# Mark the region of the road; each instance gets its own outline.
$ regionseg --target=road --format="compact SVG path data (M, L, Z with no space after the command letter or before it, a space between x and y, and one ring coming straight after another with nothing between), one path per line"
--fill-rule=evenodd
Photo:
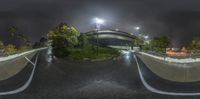
M141 80L138 69L136 61L133 53L127 54L122 54L120 57L106 61L92 62L87 61L83 62L76 62L65 59L56 59L51 62L52 63L48 62L46 51L41 51L39 57L38 62L34 76L32 81L30 85L27 89L20 93L11 95L0 96L0 99L189 99L199 99L199 96L174 96L157 94L150 91L144 86ZM6 91L14 89L16 86L20 86L27 80L30 75L30 71L32 67L31 68L30 63L21 73L12 78L2 82L0 82L0 91ZM147 79L148 83L152 85L157 88L164 86L163 90L167 89L168 91L172 91L176 90L176 88L181 88L178 86L170 86L170 81L168 85L159 84L161 80L154 75L146 68L138 58L138 63L142 65L141 70ZM156 81L150 82L155 79L148 79L155 76ZM157 84L160 87L156 87ZM181 89L177 91L182 91ZM170 88L174 88L173 90Z

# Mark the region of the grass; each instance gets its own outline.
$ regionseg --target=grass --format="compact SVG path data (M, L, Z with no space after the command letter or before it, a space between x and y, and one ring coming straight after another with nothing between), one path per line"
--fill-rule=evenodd
M96 50L89 48L83 49L79 48L69 49L69 57L76 60L94 60L101 59L99 60L103 59L107 59L112 58L112 57L117 55L119 54L118 50L110 48L103 47L99 47L98 52L97 54L97 50Z

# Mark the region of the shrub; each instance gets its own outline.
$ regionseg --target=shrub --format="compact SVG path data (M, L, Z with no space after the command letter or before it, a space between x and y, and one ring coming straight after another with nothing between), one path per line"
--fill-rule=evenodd
M110 48L107 48L99 47L98 53L98 55L96 50L94 50L90 49L92 48L88 49L80 49L76 48L72 49L69 50L70 54L69 56L74 59L77 60L92 59L104 59L109 58L114 56L112 55L116 55L118 54L118 50Z
M25 51L31 49L33 48L30 46L20 46L18 50L23 51Z
M58 57L64 57L68 56L70 52L69 51L67 48L58 48L54 47L53 50L54 55Z
M2 43L0 40L0 49L3 49L4 47L3 41Z
M16 52L17 50L15 46L16 45L10 44L8 44L8 45L4 47L4 53L7 54L12 54Z

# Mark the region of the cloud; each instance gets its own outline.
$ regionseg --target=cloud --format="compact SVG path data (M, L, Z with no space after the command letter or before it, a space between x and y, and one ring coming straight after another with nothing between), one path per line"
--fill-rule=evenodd
M0 7L0 34L6 37L6 29L11 25L15 25L19 27L32 41L38 40L40 36L45 36L47 32L60 22L64 22L63 21L76 26L83 32L88 31L93 28L92 19L94 17L99 17L103 18L108 21L104 27L116 29L117 28L127 32L134 32L133 27L137 25L141 26L142 28L140 32L149 34L151 36L168 35L172 40L179 39L177 44L183 45L187 43L191 38L195 36L199 36L199 28L200 22L199 18L200 16L199 5L200 1L196 0L162 0L98 0L13 0L1 0Z

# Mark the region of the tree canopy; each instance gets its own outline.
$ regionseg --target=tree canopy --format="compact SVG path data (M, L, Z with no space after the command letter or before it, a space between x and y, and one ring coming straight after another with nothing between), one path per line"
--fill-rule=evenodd
M17 50L15 46L16 45L10 44L8 44L8 45L4 47L4 53L7 54L11 54L16 52Z
M24 34L20 32L18 28L14 26L11 26L8 30L9 35L13 38L16 38L23 41L23 43L27 42L28 40L24 35Z
M58 42L60 46L61 43L62 45L63 46L69 46L67 47L72 46L78 44L78 38L77 38L80 34L78 30L77 28L76 30L76 28L65 23L60 23L57 27L52 30L48 32L48 38L53 40L54 43L56 43L56 41L60 41Z
M0 41L0 49L3 49L4 47L4 45L2 41Z
M133 44L136 46L140 46L144 44L144 42L142 38L135 37L137 38L133 39Z
M156 51L160 51L161 52L165 51L166 48L169 47L170 42L168 38L169 37L163 36L161 37L156 37L150 41L150 46L152 50Z
M78 41L78 37L80 34L80 33L77 28L74 27L65 23L60 23L57 27L52 30L48 32L47 37L48 35L48 39L52 40L52 45L54 54L58 56L67 56L68 54L68 49L71 48L72 48L79 43Z
M200 38L195 38L191 41L190 45L190 49L200 49Z

